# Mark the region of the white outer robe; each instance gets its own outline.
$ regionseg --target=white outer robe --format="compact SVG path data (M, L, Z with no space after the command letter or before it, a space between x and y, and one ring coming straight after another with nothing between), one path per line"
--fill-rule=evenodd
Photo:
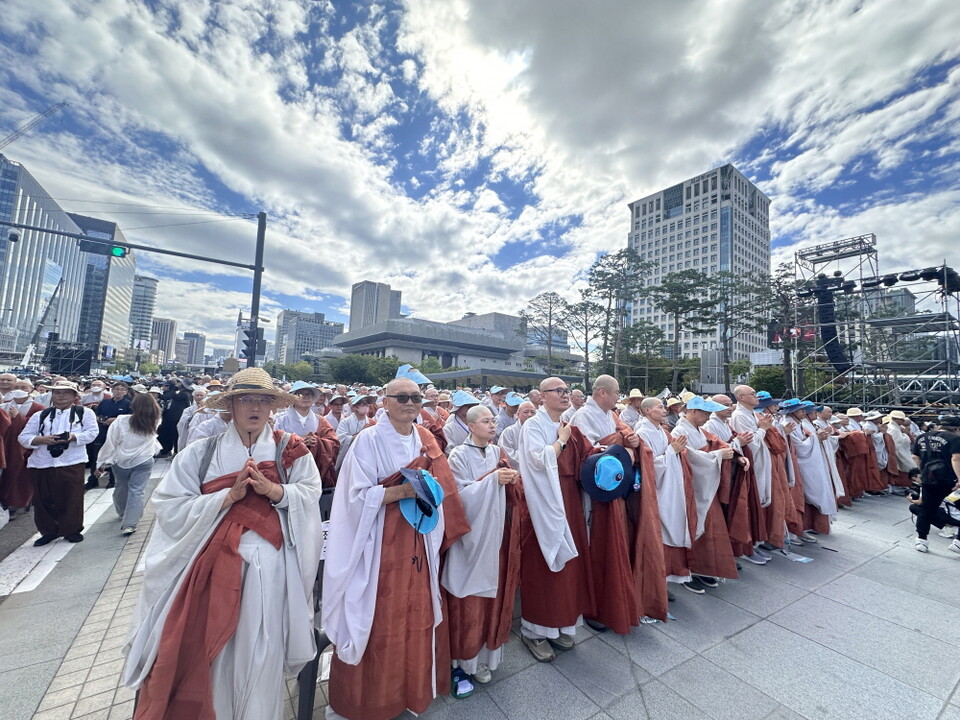
M909 436L898 423L892 420L888 427L888 432L893 440L896 449L898 469L902 472L908 472L916 466L913 460L911 448L912 443Z
M753 459L753 466L761 507L768 507L772 501L772 462L769 449L764 440L766 430L758 428L758 413L738 403L733 411L730 422L734 432L753 432L753 438L748 446L752 453Z
M315 462L309 454L295 460L289 470L283 498L277 506L284 542L279 551L254 532L244 532L238 546L243 562L242 596L237 630L213 663L210 674L217 717L245 720L281 719L286 692L283 674L295 674L315 655L313 593L321 549L321 524L319 508L321 482ZM229 488L205 495L200 492L199 468L206 443L197 443L179 452L151 498L156 510L156 522L145 553L144 583L124 652L127 657L120 681L128 687L138 688L154 663L168 612L192 563L228 510L220 509ZM203 482L240 470L249 456L231 422L230 431L221 438ZM257 463L276 460L276 446L268 424L253 446L253 457Z
M518 454L517 456L520 431L523 423L517 422L506 429L499 439L499 445L506 455L511 464L514 469L519 469Z
M356 666L365 654L376 609L385 509L382 503L386 489L380 482L419 457L422 444L418 430L413 428L412 437L400 435L388 419L360 432L355 438L342 464L332 506L323 584L322 625L343 662ZM444 530L443 508L441 504L439 522L432 532L423 535L431 592L435 630L442 620L439 577L439 556Z
M276 416L274 425L275 429L282 430L303 437L312 432L316 433L319 424L317 415L308 410L305 416L301 416L295 408L291 406Z
M453 448L463 443L469 435L469 430L464 422L461 421L455 414L451 414L444 426L443 431L445 437L447 441L446 454L449 455Z
M697 518L696 539L704 533L707 514L716 496L720 484L722 463L722 450L707 451L703 449L709 444L703 432L684 417L679 420L673 432L674 437L685 436L687 440L687 457L692 473L692 483L697 509Z
M836 498L826 458L819 439L816 435L816 429L809 420L798 421L793 419L795 426L791 434L791 442L796 451L798 464L803 478L805 500L826 515L834 515L837 511Z
M686 494L681 460L670 444L670 437L661 426L654 424L645 416L637 425L635 429L653 453L662 536L663 543L670 546L692 548L692 541L686 509Z

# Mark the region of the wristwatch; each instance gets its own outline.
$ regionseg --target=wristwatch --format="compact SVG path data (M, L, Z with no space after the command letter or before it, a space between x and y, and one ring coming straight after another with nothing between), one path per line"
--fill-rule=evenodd
M566 447L566 443L558 439L557 441L560 445L560 452L562 453L565 449Z

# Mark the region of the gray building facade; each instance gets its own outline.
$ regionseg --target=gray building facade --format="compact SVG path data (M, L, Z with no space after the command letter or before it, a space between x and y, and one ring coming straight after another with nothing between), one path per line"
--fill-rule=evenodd
M80 233L81 229L25 168L0 154L0 220L41 227L48 231L16 230L20 241L9 243L10 227L0 226L3 240L0 244L0 351L22 353L36 334L41 320L46 312L46 320L40 336L56 331L62 341L76 341L79 327L85 271L76 239L57 236L53 231Z
M283 310L276 317L277 327L274 345L276 362L283 364L299 362L305 354L332 347L334 339L345 331L343 323L326 320L324 313L311 313L292 310Z
M143 342L142 349L151 349L152 326L156 303L156 298L159 281L157 279L140 275L135 275L130 317L131 333L131 347L138 347L138 341Z
M352 285L349 326L351 332L391 319L397 319L401 317L401 291L392 290L389 284L369 281L362 281Z

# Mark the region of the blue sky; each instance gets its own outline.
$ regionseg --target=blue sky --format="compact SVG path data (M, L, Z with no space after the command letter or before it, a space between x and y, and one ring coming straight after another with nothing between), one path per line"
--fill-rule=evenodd
M950 260L960 233L960 42L960 4L946 0L919 3L852 1L790 3L726 0L669 3L556 0L415 0L381 3L317 2L313 0L158 0L144 4L117 0L6 0L0 20L0 135L61 99L70 106L4 152L27 167L67 209L117 221L131 241L251 262L256 225L234 215L262 210L268 214L264 315L288 308L323 311L332 319L346 320L351 283L366 279L385 281L402 291L407 313L447 321L470 311L518 312L536 293L554 289L574 299L596 254L622 248L629 229L628 201L731 161L771 196L775 262L791 257L797 247L872 232L878 236L881 268L897 269ZM139 268L161 279L157 312L226 345L239 309L249 307L250 276L199 263L140 254Z

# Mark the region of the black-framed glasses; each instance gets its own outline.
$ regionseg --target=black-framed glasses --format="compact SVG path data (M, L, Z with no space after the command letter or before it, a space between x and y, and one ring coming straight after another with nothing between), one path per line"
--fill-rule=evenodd
M559 387L557 388L546 389L541 392L554 392L561 396L565 396L571 393L570 389L566 387Z
M394 398L400 405L410 402L414 404L421 404L423 401L423 396L419 394L398 393L400 394L385 395L385 397Z

